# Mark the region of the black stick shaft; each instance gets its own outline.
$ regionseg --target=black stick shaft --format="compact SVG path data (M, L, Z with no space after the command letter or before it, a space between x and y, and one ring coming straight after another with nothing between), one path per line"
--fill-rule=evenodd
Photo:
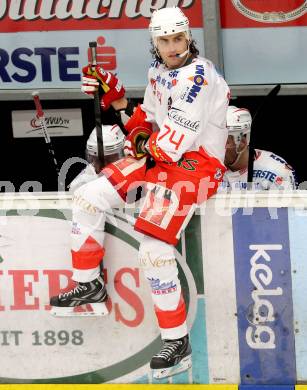
M255 152L255 146L256 130L258 126L257 120L259 117L259 113L263 112L264 109L269 105L271 100L279 93L281 87L278 83L265 97L261 104L256 111L253 117L252 121L250 139L249 151L248 170L248 178L247 180L249 188L252 189L253 172Z

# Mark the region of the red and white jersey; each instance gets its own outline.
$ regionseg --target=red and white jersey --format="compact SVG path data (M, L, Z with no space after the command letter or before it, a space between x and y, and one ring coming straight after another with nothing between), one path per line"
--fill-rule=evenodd
M226 113L229 100L229 89L223 77L218 74L213 63L206 59L197 57L189 64L174 70L167 69L164 65L156 61L152 63L148 74L149 82L145 92L144 101L141 107L146 114L146 122L151 123L154 131L158 131L150 145L150 153L159 160L171 162L177 162L186 151L199 151L201 147L211 156L217 158L222 164L224 160L226 142L228 133L226 127Z
M256 149L255 152L256 153L253 170L253 189L257 190L282 189L290 189L288 190L296 189L296 183L294 170L292 168L286 161L277 155L271 152ZM224 175L223 182L220 184L218 192L225 190L242 190L247 188L247 177L248 171L247 168L242 170L234 172L228 169Z

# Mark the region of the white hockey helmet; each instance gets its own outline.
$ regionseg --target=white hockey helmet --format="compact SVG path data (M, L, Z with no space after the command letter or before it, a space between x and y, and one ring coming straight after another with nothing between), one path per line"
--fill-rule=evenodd
M118 125L103 125L102 128L103 139L104 153L105 156L114 155L112 154L120 153L123 147L125 137ZM95 128L91 133L87 141L86 149L88 155L94 156L98 155L96 130Z
M162 36L176 34L174 33L184 32L189 42L191 39L191 35L189 25L189 21L182 11L179 7L168 7L156 10L153 12L149 26L149 31L152 37L155 47L157 44L157 38Z
M233 136L237 148L241 142L242 136L246 135L247 146L248 144L249 146L252 119L251 115L248 109L243 108L239 108L235 106L229 106L227 110L227 118L226 120L227 124L228 134Z

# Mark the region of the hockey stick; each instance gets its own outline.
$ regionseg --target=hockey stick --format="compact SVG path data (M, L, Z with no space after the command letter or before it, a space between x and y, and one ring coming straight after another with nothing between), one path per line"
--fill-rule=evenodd
M49 154L53 161L56 172L58 177L60 172L54 149L47 129L45 116L43 111L42 108L39 96L39 92L35 90L32 94L34 101L36 109L36 116L40 123L44 138L47 145Z
M97 90L94 94L94 108L95 120L96 132L97 140L98 158L102 167L104 167L105 163L104 153L103 138L102 131L101 112L99 90ZM97 64L97 51L96 53L97 46L97 42L93 41L95 42L89 42L89 46L91 53L91 64L94 68Z
M251 129L250 136L249 152L248 169L248 175L247 184L249 189L252 189L253 172L255 152L255 130L257 126L257 118L259 118L259 113L263 112L263 111L268 105L272 99L272 98L276 97L280 90L281 86L280 84L277 84L265 97L260 105L257 109L252 119Z

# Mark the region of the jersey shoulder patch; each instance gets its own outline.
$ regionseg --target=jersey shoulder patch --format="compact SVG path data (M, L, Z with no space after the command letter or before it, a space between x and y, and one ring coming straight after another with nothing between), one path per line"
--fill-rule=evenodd
M284 159L277 155L271 152L270 153L270 158L272 158L274 160L279 162L283 164L286 164L286 161Z
M155 60L151 62L150 67L151 68L159 68L160 64L160 62L156 60Z
M269 174L270 173L275 176L274 180L277 184L281 185L283 183L284 179L289 180L289 179L294 181L292 182L296 182L295 173L291 166L281 157L271 152L261 150L261 156L256 162L255 160L255 165L257 169L257 174L261 174L263 178L265 173ZM295 188L295 183L293 183L293 187Z
M158 73L159 75L159 68L161 64L157 61L155 61L151 64L156 63L158 64L155 66L150 66L148 70L148 75L147 75L149 82L152 79L156 79L157 75Z
M207 75L208 76L205 65L205 62L201 61L196 61L181 69L181 73L180 71L179 86L182 90L181 99L188 103L193 103L203 88L206 88L209 84Z

